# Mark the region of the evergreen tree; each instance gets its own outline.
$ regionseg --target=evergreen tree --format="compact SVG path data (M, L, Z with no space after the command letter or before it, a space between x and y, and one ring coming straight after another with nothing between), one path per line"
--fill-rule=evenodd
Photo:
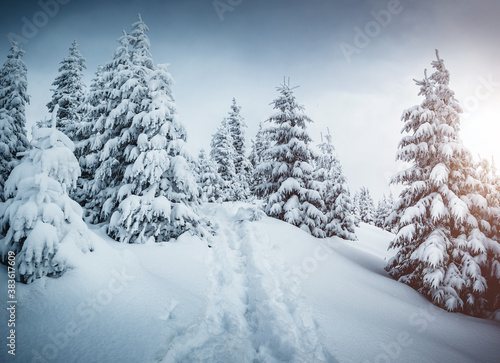
M268 150L270 146L270 142L267 136L266 132L263 128L262 122L260 122L258 131L254 140L252 140L252 147L250 155L249 160L252 165L254 169L261 163L266 160L266 150Z
M235 155L234 157L234 161L236 173L241 174L247 174L250 170L251 166L246 155L245 140L245 128L247 127L242 116L240 115L241 107L236 105L236 101L233 97L231 108L227 122L230 132L232 138Z
M27 150L29 145L26 130L25 108L30 99L27 93L27 69L25 64L22 59L24 52L18 47L16 42L13 42L6 61L0 69L0 201L4 200L4 185L11 171L15 166L22 155L21 153Z
M110 112L111 122L120 129L120 133L106 143L104 150L123 150L123 155L117 154L116 159L121 161L125 169L122 179L117 182L117 193L106 201L104 209L113 212L107 233L123 242L143 243L149 241L167 241L187 231L201 236L207 231L201 221L199 209L199 191L192 165L192 161L185 149L186 134L184 126L179 120L171 88L173 80L165 65L154 65L149 49L150 45L146 34L148 28L139 16L139 20L133 24L129 43L131 47L131 72L132 78L126 81L124 88L130 88L126 99L121 101L127 104L126 111L119 107L116 113ZM114 203L118 203L118 208L113 208Z
M353 199L353 213L354 223L356 227L360 226L361 219L361 215L360 202L361 194L359 190L355 192Z
M361 187L359 194L358 204L360 221L369 224L374 224L374 219L375 209L374 205L373 200L369 191L367 187Z
M475 167L480 181L480 195L486 200L487 206L482 208L476 208L475 213L480 215L480 226L483 233L497 243L496 248L494 244L487 248L485 257L481 264L482 275L485 277L488 288L485 294L485 310L494 311L500 308L500 248L498 248L500 241L500 181L493 159L491 163L484 159L479 161Z
M393 197L392 192L389 197L388 201L391 207L390 212L386 219L385 225L385 229L390 232L396 234L398 229L399 219L398 213L396 207L397 203L398 203Z
M321 229L327 219L322 212L324 207L319 190L321 184L314 181L312 176L314 168L312 164L316 156L308 145L312 141L306 130L306 122L312 122L309 117L305 115L303 106L297 103L291 87L284 83L278 90L280 96L274 100L274 108L278 111L268 119L272 126L268 129L269 139L273 144L267 152L267 161L258 166L257 170L265 175L265 179L270 181L264 185L258 186L267 196L265 208L266 214L299 227L317 237L325 237L325 232Z
M211 159L217 166L217 171L222 179L223 181L223 201L232 201L236 200L236 191L238 188L237 183L238 185L235 163L235 152L233 141L227 120L228 119L223 119L220 126L216 132L212 137L210 155Z
M80 171L77 160L72 153L73 144L64 134L55 130L55 118L53 128L36 129L33 133L32 149L25 156L19 165L15 167L6 183L6 195L10 197L0 208L0 220L1 234L5 237L0 240L0 250L3 262L6 263L8 255L13 252L16 256L16 272L18 280L29 283L43 276L60 276L66 269L68 251L78 250L85 253L93 249L86 225L81 218L82 211L80 206L68 197L67 190L74 186Z
M425 98L422 103L403 112L404 132L408 133L400 143L396 159L410 163L410 167L394 176L392 182L403 184L404 188L395 207L399 219L396 238L389 247L398 249L396 256L389 261L387 269L391 275L422 293L437 305L452 311L460 311L475 315L485 307L488 286L482 270L500 251L499 243L484 234L484 212L487 207L487 200L478 193L482 187L474 167L470 153L463 145L458 135L461 109L449 85L449 74L436 50L437 59L431 63L435 71L429 78L424 72L424 80L416 82ZM499 274L495 276L497 287Z
M4 109L0 109L0 202L5 201L3 194L5 182L14 167L15 154L14 156L11 150L15 150L17 146L17 141L14 136L14 121Z
M14 131L15 123L14 125L14 120L5 109L0 109L0 202L4 201L4 186L7 179L12 170L17 163L16 155L15 151L18 147L18 141Z
M383 198L378 201L377 207L374 214L374 225L387 231L391 231L391 228L389 218L391 214L393 207L394 201L391 193L387 198L384 193Z
M250 155L249 160L252 166L252 175L250 185L251 190L253 195L259 197L263 197L263 191L268 189L267 181L263 179L265 175L264 175L257 170L257 167L262 163L267 160L266 153L269 148L270 148L271 144L268 138L266 131L264 130L261 122L259 124L259 128L254 140L252 140L252 147ZM261 186L261 189L258 188Z
M120 44L114 54L113 59L104 66L101 75L102 79L96 78L97 88L88 97L95 97L96 107L91 107L85 118L86 122L92 124L95 135L90 141L90 151L82 162L86 171L94 177L85 188L87 192L84 198L86 202L85 206L88 214L89 220L94 223L109 221L110 216L117 206L116 198L119 185L123 179L125 170L124 149L128 143L118 144L119 140L123 141L120 135L127 134L131 119L134 115L134 104L129 101L136 81L133 75L129 44L129 36L125 33L117 40ZM103 103L98 102L97 99L102 99Z
M224 182L217 170L217 165L210 159L207 156L203 148L201 149L198 158L198 168L197 172L198 178L198 184L201 190L201 200L204 202L221 202L223 199L223 194Z
M354 228L353 206L345 178L343 174L341 165L334 148L329 128L326 137L326 142L322 142L319 146L321 154L317 159L316 168L313 177L317 182L321 183L320 194L324 204L323 212L326 218L325 224L322 228L325 232L326 237L337 236L344 239L351 240L356 240Z
M100 65L91 82L88 93L77 111L81 116L80 121L75 123L75 131L74 136L75 149L74 153L80 165L81 171L81 176L78 181L77 190L72 194L73 198L83 205L88 204L91 199L92 182L99 163L97 151L93 149L94 142L100 135L96 129L96 122L106 111L106 99L108 97L103 76L104 69Z
M246 155L245 138L245 128L247 127L241 115L240 116L241 107L236 105L236 101L233 97L231 108L227 122L233 143L234 155L234 163L236 175L236 180L238 188L235 192L234 200L247 200L250 195L250 176L252 172L252 166Z
M78 130L77 126L80 122L81 116L78 112L84 100L85 94L85 86L83 82L83 69L86 69L86 61L79 51L77 42L74 40L69 50L69 55L62 60L59 70L59 74L52 84L56 88L51 90L53 91L52 99L47 105L49 112L52 113L56 105L58 105L57 124L58 129L67 135L71 140L75 140L75 134Z

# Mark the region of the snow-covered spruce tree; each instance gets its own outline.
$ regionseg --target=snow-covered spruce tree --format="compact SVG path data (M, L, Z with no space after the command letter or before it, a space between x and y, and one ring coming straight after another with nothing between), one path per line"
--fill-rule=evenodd
M287 83L277 88L280 96L274 100L274 108L278 111L267 120L272 124L268 129L269 139L273 144L267 152L267 160L256 168L265 175L265 180L270 180L262 189L268 196L266 200L265 211L268 215L295 225L317 237L325 237L325 232L321 229L327 219L322 212L324 207L319 190L321 185L313 179L313 162L316 156L308 145L312 141L306 130L306 122L312 122L304 112L304 107L297 103L291 87Z
M124 86L132 91L127 100L127 113L115 121L120 122L121 133L108 141L110 148L123 147L123 159L125 170L114 200L110 205L105 203L104 208L112 211L111 204L119 203L118 208L113 212L109 225L108 234L122 242L141 243L152 241L163 242L177 237L187 231L201 236L206 233L206 227L201 221L199 209L199 190L190 157L185 150L186 133L183 125L179 120L171 88L173 80L165 65L154 65L150 52L150 43L146 34L148 28L139 16L139 20L133 24L130 36L132 78L127 81Z
M217 165L209 158L207 156L203 148L201 149L199 154L197 163L198 167L196 171L198 176L198 184L201 190L201 200L204 202L221 202L223 199L223 188L224 182L217 170Z
M375 210L374 217L374 225L385 230L391 231L388 222L390 214L391 214L394 202L393 203L392 193L389 198L384 194L382 198L378 201L377 206Z
M29 100L27 93L27 69L25 64L22 59L24 52L18 47L16 42L13 42L6 61L0 69L0 161L0 201L4 200L4 184L8 177L11 171L18 162L18 154L26 151L29 146L26 129L25 107Z
M55 88L51 90L53 93L51 101L46 105L51 114L57 104L59 108L57 116L57 125L58 129L67 135L71 140L75 140L75 134L78 130L77 126L81 118L79 110L84 100L85 94L85 86L83 82L83 69L86 69L86 62L78 49L78 45L75 39L72 44L69 50L69 55L61 61L58 75L52 84Z
M0 109L0 202L4 201L4 188L5 182L14 166L14 162L15 158L12 152L17 146L17 141L14 137L13 128L13 120L4 109Z
M131 123L131 118L136 114L135 105L130 99L137 79L133 77L132 65L129 47L129 36L125 33L118 39L119 45L114 54L113 59L104 66L101 74L96 76L96 89L88 95L94 99L96 106L91 108L84 118L86 122L93 124L93 130L95 134L90 140L90 151L80 162L86 172L94 176L85 187L84 197L86 210L89 220L93 223L107 222L118 205L116 198L119 186L123 179L125 168L124 150L128 142L119 136L128 134L128 128ZM102 104L97 100L102 99ZM120 145L118 141L124 142Z
M359 193L359 199L358 203L360 216L360 221L369 224L374 224L374 218L375 210L374 203L368 188L364 187L361 187Z
M429 78L424 72L424 79L416 82L425 98L422 103L403 112L402 120L405 124L403 131L408 134L400 141L397 159L411 164L393 177L393 182L402 184L404 188L395 207L399 219L397 234L389 247L398 249L397 254L389 262L386 268L392 276L414 288L429 298L433 303L450 311L459 311L476 316L490 302L486 301L488 286L483 273L484 266L500 252L499 244L484 234L485 224L480 212L487 208L487 201L477 192L482 188L475 171L471 156L459 138L459 115L462 111L449 86L449 74L436 50L437 59L431 63L435 71ZM495 275L497 282L500 274Z
M231 135L235 154L234 158L235 168L237 173L242 173L247 172L248 164L249 162L245 152L245 128L247 127L242 116L240 115L241 107L237 105L235 97L233 98L231 108L227 122Z
M80 172L78 163L72 152L73 144L63 133L55 129L55 117L53 127L33 130L32 150L26 152L20 164L14 168L6 184L6 194L9 198L0 208L1 235L6 236L0 240L0 249L3 263L6 263L10 251L16 254L16 272L18 280L29 283L43 276L60 276L71 264L70 257L77 253L85 253L93 250L87 227L83 221L81 207L67 195L68 189L74 186Z
M15 126L15 122L5 109L0 109L0 202L4 201L4 186L7 179L15 165L18 163L17 154L16 150L17 150L19 146L17 137L14 130Z
M227 121L233 143L234 151L234 162L237 179L239 183L240 190L236 195L236 200L245 200L249 198L250 194L250 175L251 177L253 167L246 154L245 139L245 128L247 127L242 116L240 115L241 107L236 104L236 100L233 98L230 112Z
M97 153L92 148L95 139L100 136L96 128L97 121L106 111L106 100L108 96L103 77L103 67L99 66L91 83L87 95L77 111L81 116L80 120L74 123L75 127L74 137L75 149L74 154L79 162L81 170L81 176L78 180L77 185L77 189L72 193L72 197L82 205L86 205L90 199L92 183L98 164Z
M388 201L391 207L389 215L387 216L384 229L392 233L396 234L398 230L399 220L399 215L396 209L396 206L398 202L396 201L391 193L389 197Z
M485 199L487 203L487 208L476 209L473 213L480 214L481 224L481 229L487 237L491 238L495 243L500 243L500 179L497 173L494 161L490 163L483 159L476 164L475 169L481 182L481 188L480 193ZM487 282L488 289L485 295L485 310L494 311L500 308L500 248L487 248L487 257L481 264L482 273Z
M360 199L361 195L359 190L354 193L353 202L353 213L354 223L356 227L360 227L361 218Z
M332 142L332 137L328 128L328 132L325 138L327 142L323 141L319 146L321 153L316 160L316 167L313 176L314 180L321 183L320 194L324 204L323 212L326 218L325 225L321 228L324 230L326 237L337 236L344 239L351 240L357 240L354 228L353 206L345 178L343 174L341 165Z
M252 141L252 147L251 152L249 156L249 160L252 165L252 175L250 185L251 191L253 195L260 198L264 196L264 191L267 190L267 184L264 178L265 176L257 170L257 166L267 160L266 155L267 150L270 148L271 144L268 138L268 134L266 132L263 128L262 122L261 122L257 133L255 137Z
M236 153L228 123L226 118L222 120L222 121L220 126L212 137L211 144L210 158L217 166L217 170L223 181L223 201L234 201L238 199L236 195L239 188L239 182L237 178L235 163L235 157Z

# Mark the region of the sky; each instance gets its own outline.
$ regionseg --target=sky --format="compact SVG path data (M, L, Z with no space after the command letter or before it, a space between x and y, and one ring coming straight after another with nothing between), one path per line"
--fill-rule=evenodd
M230 109L232 98L236 98L247 126L247 149L261 122L273 114L272 102L278 95L276 88L289 77L297 98L313 122L307 128L316 145L328 127L352 192L362 186L368 187L376 200L389 192L389 179L401 166L394 160L402 129L401 115L403 110L421 102L414 79L421 79L425 68L430 70L437 48L451 75L450 85L464 109L461 137L474 155L500 160L498 111L500 106L500 50L498 46L500 2L495 0L435 0L431 1L393 0L201 0L157 1L2 0L0 15L0 63L5 61L12 39L17 39L25 51L24 60L28 68L28 91L32 99L27 109L28 127L48 116L46 104L51 98L51 84L58 74L59 63L67 54L72 41L77 40L81 52L86 59L85 83L89 84L98 66L110 60L118 44L116 40L140 15L150 29L151 51L155 63L167 63L176 84L173 89L179 115L188 130L188 150L196 157L200 148L209 151L211 136ZM399 188L392 186L393 193Z

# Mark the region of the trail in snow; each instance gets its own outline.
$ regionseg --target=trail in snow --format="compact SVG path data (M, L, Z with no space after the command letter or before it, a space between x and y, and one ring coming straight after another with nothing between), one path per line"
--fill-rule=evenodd
M255 210L248 206L237 209L236 213L220 207L212 206L208 212L219 225L220 230L214 241L207 263L209 268L209 287L206 294L208 299L205 315L200 323L187 328L170 342L170 348L160 362L267 362L337 362L324 348L316 333L317 327L300 296L298 282L286 278L286 267L278 246L270 241L267 235L250 227L251 220L255 214Z

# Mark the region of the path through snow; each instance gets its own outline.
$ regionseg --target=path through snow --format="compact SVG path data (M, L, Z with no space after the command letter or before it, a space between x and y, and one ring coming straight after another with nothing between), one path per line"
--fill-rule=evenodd
M286 267L278 246L268 239L267 235L249 226L257 211L248 206L238 208L238 204L234 204L231 209L218 206L208 206L206 212L219 225L219 232L215 238L207 260L210 286L207 291L207 305L203 320L185 330L171 341L170 348L160 362L267 362L337 362L324 347L316 333L317 328L299 293L299 287L297 282L287 278Z

